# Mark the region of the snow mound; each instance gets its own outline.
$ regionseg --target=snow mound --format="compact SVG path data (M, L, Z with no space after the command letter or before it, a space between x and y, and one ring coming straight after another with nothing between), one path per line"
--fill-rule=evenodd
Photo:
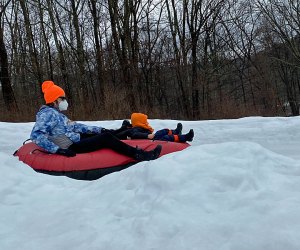
M12 136L8 136L6 128L12 124L0 123L0 138L5 139L0 145L1 174L0 179L0 249L45 250L57 250L70 249L74 250L91 249L127 250L154 249L180 250L184 249L227 250L280 250L284 249L298 250L300 246L300 195L300 162L295 153L300 147L299 119L257 118L222 121L183 122L185 128L193 127L197 136L190 147L180 152L170 154L149 162L142 162L122 171L111 174L92 182L75 180L64 177L50 176L34 172L31 168L19 161L12 153L27 136L33 124L13 124ZM174 126L178 121L152 121L155 127ZM113 121L113 126L121 123ZM256 133L253 138L249 132Z

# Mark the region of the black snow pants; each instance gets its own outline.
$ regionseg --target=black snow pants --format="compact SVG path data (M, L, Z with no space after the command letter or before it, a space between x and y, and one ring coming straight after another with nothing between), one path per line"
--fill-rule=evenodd
M121 141L109 132L105 132L100 134L94 135L82 135L80 141L72 144L69 148L71 150L77 153L86 153L95 151L100 149L107 148L111 149L117 152L125 155L130 157L134 157L136 152L137 151L135 147L130 146L125 143Z

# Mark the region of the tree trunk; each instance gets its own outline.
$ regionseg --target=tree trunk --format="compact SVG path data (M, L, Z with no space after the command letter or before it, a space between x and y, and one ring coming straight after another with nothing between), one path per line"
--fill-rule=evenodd
M37 78L37 82L40 83L43 81L42 73L40 68L40 64L38 60L37 51L35 44L31 26L29 17L29 13L25 0L20 0L20 5L23 13L25 25L27 42L29 47L29 52L31 57L31 61L33 66L34 73L36 74Z
M18 111L18 106L15 98L13 89L11 84L9 72L8 67L8 59L7 52L4 40L3 28L2 23L2 15L6 7L10 1L8 1L1 11L0 14L0 80L2 88L2 92L5 104L8 111L10 111L14 112Z
M123 84L126 88L127 94L126 98L132 110L137 110L137 104L136 100L137 96L134 92L134 83L132 77L132 69L130 63L130 57L129 53L130 49L128 46L128 41L126 41L131 34L130 31L128 34L128 27L129 17L130 13L129 12L129 5L128 0L124 1L124 15L123 20L119 13L118 1L112 0L108 0L108 5L111 23L113 42L114 40L114 45L119 62L120 67L122 71Z
M103 63L102 48L101 41L99 37L99 18L97 12L96 0L90 0L90 4L91 12L93 20L93 29L95 40L96 59L97 67L97 71L98 77L97 75L99 94L98 98L100 101L100 105L104 107L105 102L104 87L103 68Z
M88 97L89 95L87 83L85 76L85 59L84 55L83 42L80 29L78 15L77 10L77 6L75 0L70 0L71 4L72 22L73 26L75 30L76 43L77 63L79 70L79 74L77 74L81 91L81 102L84 103L84 108L87 112L89 106L86 106L87 102L85 101Z

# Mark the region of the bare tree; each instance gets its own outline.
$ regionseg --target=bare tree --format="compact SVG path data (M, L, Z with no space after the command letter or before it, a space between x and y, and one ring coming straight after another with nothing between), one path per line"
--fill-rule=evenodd
M282 42L290 50L289 56L284 56L277 57L280 67L282 75L280 76L283 81L285 85L287 96L293 115L299 115L299 88L295 88L293 83L290 77L288 77L287 72L282 69L289 67L295 67L299 68L300 62L300 32L299 28L300 24L300 18L299 14L300 10L300 0L293 1L295 0L280 1L276 0L256 0L255 3L257 7L262 13L266 21L270 24L271 28L270 32L277 38L277 43ZM277 56L281 55L281 53L277 54ZM282 63L286 64L285 67Z
M128 92L127 100L130 104L130 106L133 110L137 110L137 103L138 99L134 93L136 89L137 84L138 60L138 52L139 48L138 39L139 35L138 32L138 15L142 4L142 0L128 0L122 1L108 0L108 5L111 23L112 35L114 43L114 47L119 61L119 66L121 69L123 76L123 80Z
M22 12L24 19L24 27L25 25L27 43L29 50L29 54L31 58L31 62L33 67L34 73L36 76L37 82L40 83L43 81L43 76L42 71L40 66L40 62L38 58L38 53L36 43L36 39L35 39L33 34L32 27L30 19L28 7L29 1L21 0L19 1Z
M48 24L51 30L51 31L57 52L58 58L58 65L59 65L58 69L60 70L62 77L62 79L66 86L67 93L68 93L70 97L69 98L70 103L72 104L72 97L71 86L70 86L68 74L67 69L67 63L65 57L63 48L62 43L59 37L58 30L58 26L56 23L55 13L57 13L53 0L46 0L46 5L45 7L47 11L49 18L49 24Z
M199 82L198 75L198 71L199 65L204 68L207 61L207 57L210 32L214 29L218 17L225 2L224 0L207 0L209 1L184 0L184 10L187 11L187 23L189 31L191 38L191 49L192 71L191 87L192 91L192 115L194 119L200 117L200 99L198 83ZM199 60L198 45L200 37L203 33L204 36L203 43L203 59L202 66Z
M170 29L172 39L173 51L175 59L175 65L176 69L175 71L180 93L181 98L177 101L181 104L188 118L190 117L191 111L190 107L189 88L189 83L188 60L188 54L190 46L187 42L190 40L186 31L187 10L184 8L188 7L182 3L181 6L173 0L170 1L166 0L167 16L169 24L168 28Z
M99 11L100 7L101 6L97 5L97 0L89 0L89 6L91 13L93 21L93 27L94 39L96 54L96 59L97 67L96 65L97 71L97 83L99 91L99 95L100 103L101 106L104 106L105 102L104 87L104 78L103 73L104 75L103 64L103 51L101 38L99 29L100 23Z
M11 84L10 77L8 69L9 68L7 51L6 48L4 38L3 17L4 14L7 7L11 1L12 0L10 0L0 4L0 81L1 83L3 96L4 100L7 110L16 112L17 110L18 112L18 107Z

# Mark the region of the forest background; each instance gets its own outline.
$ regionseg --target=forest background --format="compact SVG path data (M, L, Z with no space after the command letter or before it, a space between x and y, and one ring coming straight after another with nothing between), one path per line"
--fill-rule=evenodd
M256 115L260 116L299 115L300 15L300 0L128 0L0 0L0 121L34 121L36 112L43 103L43 97L40 86L43 81L50 79L65 89L71 109L68 114L74 119L88 120L101 119L122 119L130 116L132 112L143 112L154 118L191 120L233 118Z

